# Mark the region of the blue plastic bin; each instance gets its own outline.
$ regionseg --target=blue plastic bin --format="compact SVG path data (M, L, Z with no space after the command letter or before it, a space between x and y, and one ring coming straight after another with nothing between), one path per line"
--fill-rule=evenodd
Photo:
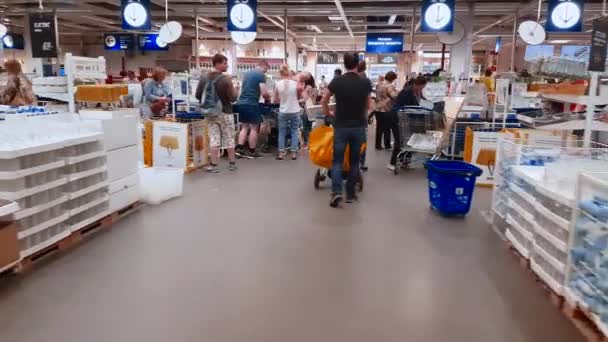
M458 215L466 215L470 210L476 179L483 171L479 168L466 162L458 161L454 161L434 160L436 161L426 161L425 166L428 172L429 192L429 198L432 208L436 210L441 214L445 216Z

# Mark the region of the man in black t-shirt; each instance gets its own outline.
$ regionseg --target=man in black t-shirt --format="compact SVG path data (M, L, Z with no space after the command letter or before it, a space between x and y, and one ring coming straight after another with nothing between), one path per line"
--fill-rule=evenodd
M346 53L344 57L344 64L347 71L344 75L333 79L325 91L321 102L324 114L328 116L332 115L329 110L330 97L335 96L336 104L334 130L334 145L332 175L332 194L330 206L338 207L342 200L342 176L344 157L346 146L350 146L350 168L347 181L346 192L347 196L346 200L348 204L356 199L355 186L359 176L360 150L366 139L367 115L371 102L371 86L368 80L357 74L358 54Z

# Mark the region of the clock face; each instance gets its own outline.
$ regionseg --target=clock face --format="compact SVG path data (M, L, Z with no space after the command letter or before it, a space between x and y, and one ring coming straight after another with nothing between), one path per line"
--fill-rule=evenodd
M546 32L544 28L540 24L535 21L523 21L518 28L518 32L522 40L528 44L532 45L536 45L540 44L545 40L546 36Z
M160 38L160 36L156 38L156 42L157 46L161 48L165 48L168 44L168 43Z
M116 46L117 41L115 37L110 35L106 37L105 42L106 46L111 48L115 46Z
M147 23L148 19L148 13L146 9L142 4L133 2L135 3L129 3L124 9L123 16L127 24L135 28L138 28L143 26Z
M233 41L238 44L245 45L250 43L254 41L258 33L254 32L248 32L234 31L230 33Z
M556 6L553 10L551 14L551 20L553 24L556 28L563 29L568 29L572 27L578 23L581 18L581 10L579 6L575 3L569 2L562 2Z
M442 29L449 24L452 18L452 11L449 6L443 3L434 3L428 7L425 13L424 18L425 24L430 28L436 30Z
M0 38L1 38L5 36L7 32L7 28L4 24L0 24Z
M252 9L248 5L244 4L237 4L232 7L230 14L230 20L234 26L240 29L246 29L252 26L255 20L255 14Z
M9 35L5 35L3 38L3 42L6 47L11 48L13 47L14 43L12 36Z

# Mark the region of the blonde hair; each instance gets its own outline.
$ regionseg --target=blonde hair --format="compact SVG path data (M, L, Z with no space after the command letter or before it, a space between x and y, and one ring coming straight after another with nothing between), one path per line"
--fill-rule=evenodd
M161 67L155 67L152 73L152 77L156 82L160 82L162 78L167 76L167 70Z
M280 66L280 68L279 72L282 77L287 77L291 76L291 73L289 69L289 66L285 64L284 64Z

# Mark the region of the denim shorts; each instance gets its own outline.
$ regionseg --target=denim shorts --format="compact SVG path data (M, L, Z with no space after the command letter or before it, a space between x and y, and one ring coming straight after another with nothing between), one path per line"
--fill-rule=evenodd
M240 104L235 107L235 111L238 111L239 115L239 120L241 123L252 124L259 124L263 121L262 118L262 112L259 105Z

